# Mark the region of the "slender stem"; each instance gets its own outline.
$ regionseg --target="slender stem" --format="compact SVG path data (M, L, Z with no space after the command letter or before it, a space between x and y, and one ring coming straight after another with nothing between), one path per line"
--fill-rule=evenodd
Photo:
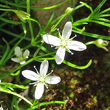
M31 21L27 19L28 22L31 35L31 43L33 43L34 42L34 38L33 29ZM27 13L30 14L30 0L27 0Z
M0 91L3 92L14 95L18 97L19 97L32 106L33 105L30 101L18 94L14 92L10 91L7 89L7 90L0 88Z
M31 14L30 13L30 0L27 0L27 13Z
M36 57L39 58L46 57L47 56L55 54L57 52L50 52L50 53L38 56Z
M85 45L89 45L94 44L94 41L90 41L90 42L85 43Z
M37 50L34 54L33 58L35 58L40 50L44 42L43 40L40 46L39 44L39 46Z
M25 62L27 63L22 64L24 65L21 65L17 68L12 71L12 73L18 70L28 64L32 62L33 61L35 60L32 58L30 59L27 61Z
M54 25L49 33L50 33L56 30L57 29L55 29L62 20L66 15L65 13L55 25Z
M13 11L14 12L16 10L10 9L0 9L0 11Z

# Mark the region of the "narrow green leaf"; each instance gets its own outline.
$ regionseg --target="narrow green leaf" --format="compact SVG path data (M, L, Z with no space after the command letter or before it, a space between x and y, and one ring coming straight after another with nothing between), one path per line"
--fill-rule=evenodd
M81 5L79 5L73 8L73 12L74 11L84 6L82 3Z
M104 15L100 15L100 17L106 17L110 16L110 14L102 14Z
M106 36L97 34L87 32L83 32L79 30L72 30L73 32L83 35L90 37L96 38L99 39L103 39L110 40L110 36Z
M104 10L99 13L102 14L108 11L110 11L110 8L108 8Z
M22 21L15 21L6 19L0 16L0 20L1 20L8 23L15 24L22 24Z
M96 8L93 13L97 13L104 4L106 1L107 0L102 0L102 2L100 2L100 3Z
M28 100L22 96L16 93L4 88L1 86L0 88L0 92L2 92L14 95L22 99L26 102L32 106L33 104Z
M19 69L16 73L12 73L9 75L16 76L20 74L20 70Z
M98 20L105 22L106 22L110 23L110 20L103 18L99 18Z
M9 6L0 4L0 7L5 8L11 8Z
M45 10L55 8L59 6L60 6L68 1L69 0L65 0L65 1L56 5L55 5L48 7L41 7L43 8L39 7L41 8L37 7L31 7L31 9L47 9Z
M63 63L71 67L79 69L85 69L89 67L91 65L92 61L92 60L89 61L87 65L83 66L78 66L69 62L64 60Z
M21 85L20 85L9 83L4 82L0 82L0 86L1 85L8 88L10 87L14 88L27 89L29 87Z
M33 107L33 109L40 108L38 107L42 106L55 103L58 104L66 104L66 101L50 101L48 102L43 102Z
M0 32L1 31L7 34L20 39L20 38L24 38L23 37L23 36L20 35L12 32L4 29L2 28L0 28ZM25 41L26 40L30 41L30 38L26 37L24 37Z
M52 20L54 16L54 11L51 16L43 30L47 30L45 29L50 25L51 25Z
M0 66L1 68L4 63L4 61L7 56L9 52L10 47L9 46L8 42L3 38L4 42L5 42L7 47L6 46L6 51L5 52L0 60Z
M93 10L92 7L87 4L83 2L79 2L84 5L89 9L90 9L91 13L92 14L93 14Z
M108 23L96 20L95 22L95 20L91 20L89 21L95 23L108 27L110 27L110 23Z

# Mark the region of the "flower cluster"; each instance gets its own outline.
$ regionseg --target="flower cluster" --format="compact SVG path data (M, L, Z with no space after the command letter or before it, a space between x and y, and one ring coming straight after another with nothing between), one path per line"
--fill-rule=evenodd
M56 53L55 60L57 64L61 64L63 61L64 60L66 51L67 51L73 55L73 52L70 50L81 51L82 51L86 49L87 48L86 45L81 42L74 40L72 39L76 37L75 35L73 38L70 38L72 31L72 24L71 22L67 22L64 27L62 32L62 36L59 31L59 38L55 36L47 34L44 34L43 36L43 40L48 44L52 45L53 46L57 46L55 47L59 49L57 51ZM56 76L48 76L54 71L52 71L48 74L47 75L49 64L47 60L45 60L41 63L40 67L40 71L38 73L38 70L34 67L36 71L36 72L30 70L26 70L22 71L22 75L26 78L35 82L31 83L32 85L33 83L35 87L36 85L35 93L35 97L36 99L40 99L42 96L44 92L44 85L45 85L47 89L48 87L47 83L48 84L57 84L61 81L60 77ZM22 64L24 64L30 53L29 50L25 50L24 53L23 53L21 48L18 45L15 49L15 52L16 58L11 58L12 61Z

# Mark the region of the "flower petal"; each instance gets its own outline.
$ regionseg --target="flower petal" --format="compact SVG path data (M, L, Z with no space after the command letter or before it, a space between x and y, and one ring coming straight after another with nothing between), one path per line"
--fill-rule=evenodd
M45 35L47 34L43 35L43 40L48 44L50 44L54 46L60 46L60 39L56 37L51 35Z
M84 43L77 41L69 41L67 47L69 49L75 50L78 51L82 51L86 49L87 47Z
M48 70L49 64L47 60L45 60L41 63L40 68L40 74L45 76L46 75Z
M60 82L61 81L60 77L56 76L49 76L47 77L46 78L46 83L51 84L56 84Z
M27 62L25 61L20 62L21 65Z
M15 49L15 54L18 58L19 57L22 55L22 51L18 45Z
M44 92L44 84L42 83L38 83L36 87L35 93L35 97L36 99L40 99L42 96Z
M63 62L65 55L65 48L59 47L56 54L55 59L55 60L57 64L61 64Z
M33 81L37 81L39 76L33 71L29 70L25 70L21 72L23 73L22 74L24 77Z
M62 39L69 39L70 36L72 32L72 23L71 22L67 22L64 27L62 33Z
M28 58L28 57L30 53L28 49L26 49L23 54L24 58Z
M18 58L11 58L12 61L16 62L20 62Z
M3 110L3 107L1 105L0 110Z

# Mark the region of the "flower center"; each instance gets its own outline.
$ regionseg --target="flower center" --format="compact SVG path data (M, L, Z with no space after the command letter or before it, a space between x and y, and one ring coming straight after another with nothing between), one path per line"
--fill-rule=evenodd
M60 43L62 47L66 47L67 45L67 41L66 40L62 40Z
M20 63L21 62L25 60L23 56L20 56L19 59Z
M39 78L39 82L41 83L45 82L45 77L41 76Z

